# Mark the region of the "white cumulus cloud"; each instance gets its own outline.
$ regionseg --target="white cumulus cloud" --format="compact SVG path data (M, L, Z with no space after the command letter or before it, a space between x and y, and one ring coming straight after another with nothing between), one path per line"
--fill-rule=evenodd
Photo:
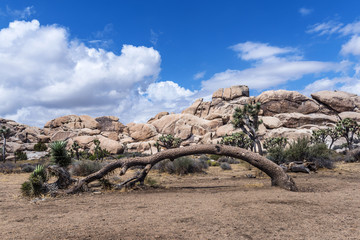
M159 53L152 48L141 46L124 45L119 55L109 51L87 47L84 43L70 39L66 28L55 25L42 26L36 19L31 21L15 21L10 23L8 27L0 30L0 102L0 116L33 125L40 126L50 119L66 114L88 114L92 116L111 115L119 116L124 123L136 120L139 113L143 114L141 108L146 108L146 103L152 104L157 101L156 111L165 105L158 100L178 101L181 96L187 97L193 94L188 90L184 89L171 82L161 83L154 83L158 77L160 70L161 58ZM141 93L146 91L150 93L144 97ZM150 112L146 117L151 117ZM154 94L157 89L158 95ZM132 108L136 112L131 112Z
M235 69L229 69L223 72L214 74L211 78L202 82L202 92L210 93L221 87L229 87L233 85L247 85L252 89L261 90L277 86L293 80L297 80L308 74L317 74L334 71L342 71L346 64L340 63L303 60L301 56L297 55L298 50L288 47L282 48L262 43L245 42L233 46L232 49L238 53L238 56L244 60L255 60L253 66L249 68L241 70Z

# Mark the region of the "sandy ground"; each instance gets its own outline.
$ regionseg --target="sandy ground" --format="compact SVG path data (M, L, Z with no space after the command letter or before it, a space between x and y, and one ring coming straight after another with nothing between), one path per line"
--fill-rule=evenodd
M0 174L0 239L338 239L360 239L360 163L342 164L334 170L326 170L313 174L292 174L301 192L290 192L270 186L269 178L247 178L243 175L249 172L244 165L233 165L234 170L222 171L217 167L211 167L207 174L197 174L183 177L160 174L153 170L150 177L154 179L163 187L124 192L118 191L107 191L100 194L86 193L79 195L54 198L46 198L42 201L30 201L19 197L20 184L27 179L28 174Z

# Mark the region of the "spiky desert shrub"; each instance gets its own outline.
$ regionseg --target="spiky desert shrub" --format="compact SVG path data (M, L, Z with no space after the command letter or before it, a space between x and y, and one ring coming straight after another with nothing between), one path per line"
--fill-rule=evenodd
M66 167L70 165L71 163L71 158L68 154L67 149L66 151L67 142L65 141L56 141L50 144L51 152L51 159L53 163L61 167Z
M20 189L23 196L30 197L35 197L41 195L43 191L43 186L44 182L46 182L48 177L45 169L42 165L38 165L33 172L29 175L29 180L25 182L21 185L21 189Z

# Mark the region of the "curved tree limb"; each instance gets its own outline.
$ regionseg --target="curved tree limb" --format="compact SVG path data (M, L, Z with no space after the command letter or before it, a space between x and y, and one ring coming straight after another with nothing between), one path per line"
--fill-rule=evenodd
M90 175L81 180L71 189L66 192L70 194L76 193L82 190L83 186L95 180L100 179L110 172L118 168L123 168L122 174L129 168L133 166L152 166L161 161L167 159L173 159L187 155L202 154L214 154L227 156L241 159L266 173L271 179L272 186L278 186L284 189L292 191L298 191L295 182L285 173L281 167L264 157L248 150L236 147L217 144L204 144L202 145L196 145L179 148L165 150L151 156L131 158L114 162L106 166L97 172Z

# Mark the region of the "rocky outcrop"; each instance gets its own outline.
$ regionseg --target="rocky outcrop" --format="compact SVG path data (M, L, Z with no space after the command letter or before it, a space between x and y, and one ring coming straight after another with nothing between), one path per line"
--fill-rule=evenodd
M307 114L297 113L282 113L274 116L275 117L281 121L281 126L283 126L289 128L298 128L304 125L311 124L316 125L320 125L335 124L339 119L335 116L329 116L324 114L318 113Z
M264 116L272 116L276 114L283 113L291 113L295 112L305 114L315 113L320 111L321 107L317 102L297 92L293 91L279 90L275 91L266 91L262 93L257 97L256 97L255 101L261 103L261 107Z
M147 153L156 152L154 144L162 134L171 134L182 139L182 146L186 146L201 143L216 143L220 141L222 136L242 130L234 129L232 123L232 116L236 108L240 108L247 104L261 103L260 119L264 122L259 127L258 133L262 138L283 136L293 140L302 137L310 137L313 130L330 126L334 126L339 119L350 118L360 122L360 97L354 94L338 91L323 91L312 94L312 99L297 92L284 90L266 91L255 97L249 95L249 87L240 85L227 88L221 88L213 93L211 101L205 101L201 98L196 100L191 106L183 110L181 114L170 114L166 112L160 112L146 123L129 123L125 126L120 122L118 117L106 116L94 118L84 115L79 116L71 115L60 117L47 122L43 129L24 125L10 120L0 119L0 125L4 125L12 130L8 140L7 151L11 154L18 150L27 151L32 151L35 143L40 142L48 143L53 141L66 140L69 147L76 140L82 148L94 149L94 139L100 140L101 147L115 154L123 151L125 146L128 151L143 151Z
M354 94L349 93L341 91L322 91L311 94L312 97L320 103L339 113L343 112L352 111L360 112L360 97Z
M87 128L92 129L100 129L100 124L93 118L89 116L85 115L78 116L76 115L69 115L61 117L52 120L46 123L44 127L45 130L51 130L56 131L61 129L66 131L70 130Z
M154 126L150 124L138 123L130 123L126 126L128 127L128 132L129 136L133 138L136 141L143 141L149 139L154 136L157 135L157 132Z
M249 89L247 86L241 85L236 85L238 86L233 86L229 88L221 88L214 92L212 96L213 99L219 98L225 100L225 101L229 101L237 98L245 96L245 97L249 97Z

